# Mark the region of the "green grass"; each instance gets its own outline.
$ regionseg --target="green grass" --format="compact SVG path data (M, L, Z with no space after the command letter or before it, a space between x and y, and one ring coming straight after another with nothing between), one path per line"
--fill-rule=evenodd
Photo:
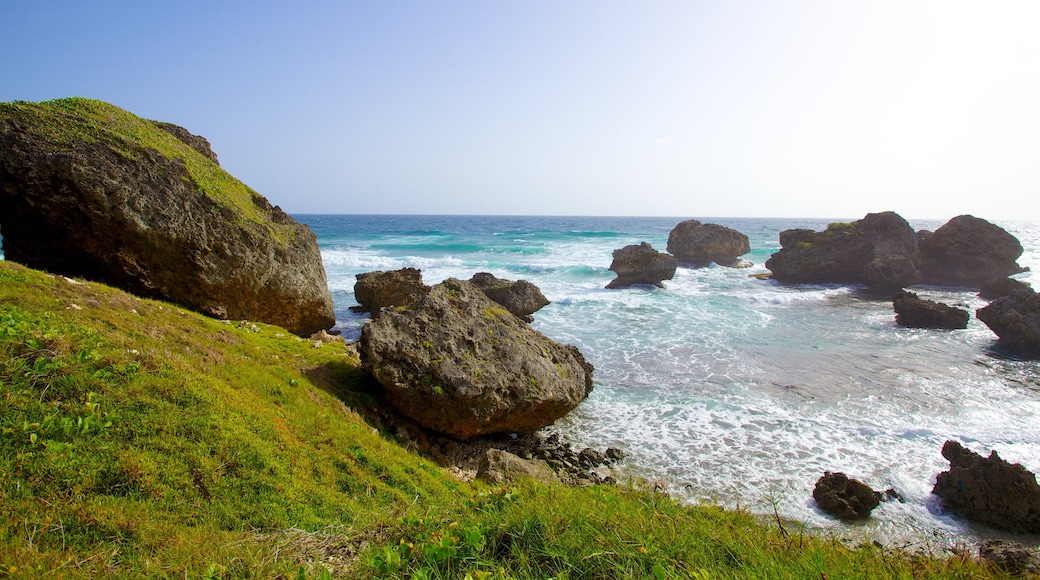
M877 549L869 544L856 548L782 528L742 511L684 506L661 494L632 487L565 488L524 482L504 488L462 483L366 423L380 404L370 381L347 346L333 343L319 349L275 326L225 324L158 301L139 299L99 284L71 281L0 261L0 577L311 578L333 577L440 578L980 578L998 575L965 555L936 559Z
M46 143L54 151L72 151L87 145L101 144L127 159L138 159L143 148L155 150L165 157L183 162L191 180L198 190L214 201L244 218L244 222L266 227L270 236L281 241L287 239L289 230L268 220L264 211L254 203L259 194L225 171L217 164L150 121L103 101L76 97L39 102L16 101L0 103L0 117L16 121L31 132L38 141Z

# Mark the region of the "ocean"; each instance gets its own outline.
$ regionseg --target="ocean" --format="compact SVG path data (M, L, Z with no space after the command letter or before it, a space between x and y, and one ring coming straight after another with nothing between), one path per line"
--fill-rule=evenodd
M501 278L530 280L553 302L535 314L533 327L556 341L576 345L595 367L595 389L586 402L551 428L577 447L618 447L626 451L625 473L654 482L683 499L772 514L841 536L872 539L885 545L935 550L999 535L943 513L931 491L936 475L949 467L939 450L951 438L986 456L992 451L1035 472L1040 469L1040 363L1019 359L1001 350L990 330L973 316L966 331L907 330L896 326L891 302L865 296L858 288L836 285L785 285L751 276L766 271L764 261L779 248L778 232L794 227L822 229L833 219L698 219L731 227L750 236L752 268L679 269L665 288L603 289L614 276L608 269L615 249L645 240L664 252L669 231L684 218L443 216L296 215L317 234L340 329L348 340L356 340L368 317L351 312L355 275L370 271L417 267L428 285L486 270ZM879 490L894 489L906 500L883 503L866 522L850 524L834 520L818 509L811 495L815 481L826 471L841 471ZM1020 239L1026 251L1018 263L1033 270L1017 277L1040 289L1040 222L996 222ZM920 296L973 310L986 304L971 291L919 286ZM910 220L915 229L936 229L946 220Z

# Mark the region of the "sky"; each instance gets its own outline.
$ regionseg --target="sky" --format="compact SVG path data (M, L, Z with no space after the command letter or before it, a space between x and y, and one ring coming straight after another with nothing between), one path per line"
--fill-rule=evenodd
M1040 1L790 0L665 1L561 0L210 2L70 1L5 2L0 9L0 101L87 97L104 100L144 117L173 122L209 139L223 167L290 213L588 215L859 218L869 212L893 210L906 217L943 219L966 213L989 219L1040 218Z

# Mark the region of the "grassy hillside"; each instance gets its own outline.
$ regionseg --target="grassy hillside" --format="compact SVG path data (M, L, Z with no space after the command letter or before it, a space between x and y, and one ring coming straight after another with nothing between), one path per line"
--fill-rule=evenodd
M684 507L653 491L619 487L564 488L524 483L499 489L455 481L441 468L409 452L364 421L377 399L350 350L340 342L317 347L274 326L218 322L161 302L140 299L102 285L68 280L0 261L0 577L319 578L327 577L476 578L768 578L989 577L995 572L962 555L936 560L881 550L870 545L854 548L765 523L743 512L707 507Z

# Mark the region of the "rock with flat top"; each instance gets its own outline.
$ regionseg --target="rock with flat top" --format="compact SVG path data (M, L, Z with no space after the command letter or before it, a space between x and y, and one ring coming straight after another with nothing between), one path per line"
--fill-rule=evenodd
M623 247L613 251L613 260L609 269L618 275L605 287L611 289L624 288L636 285L652 285L663 287L662 281L673 279L678 264L677 259L672 255L655 250L648 242Z
M738 258L751 251L748 237L739 231L717 224L706 224L692 219L681 222L669 233L667 251L676 257L679 262L703 268L713 263L723 266L736 267L746 267L746 263Z

